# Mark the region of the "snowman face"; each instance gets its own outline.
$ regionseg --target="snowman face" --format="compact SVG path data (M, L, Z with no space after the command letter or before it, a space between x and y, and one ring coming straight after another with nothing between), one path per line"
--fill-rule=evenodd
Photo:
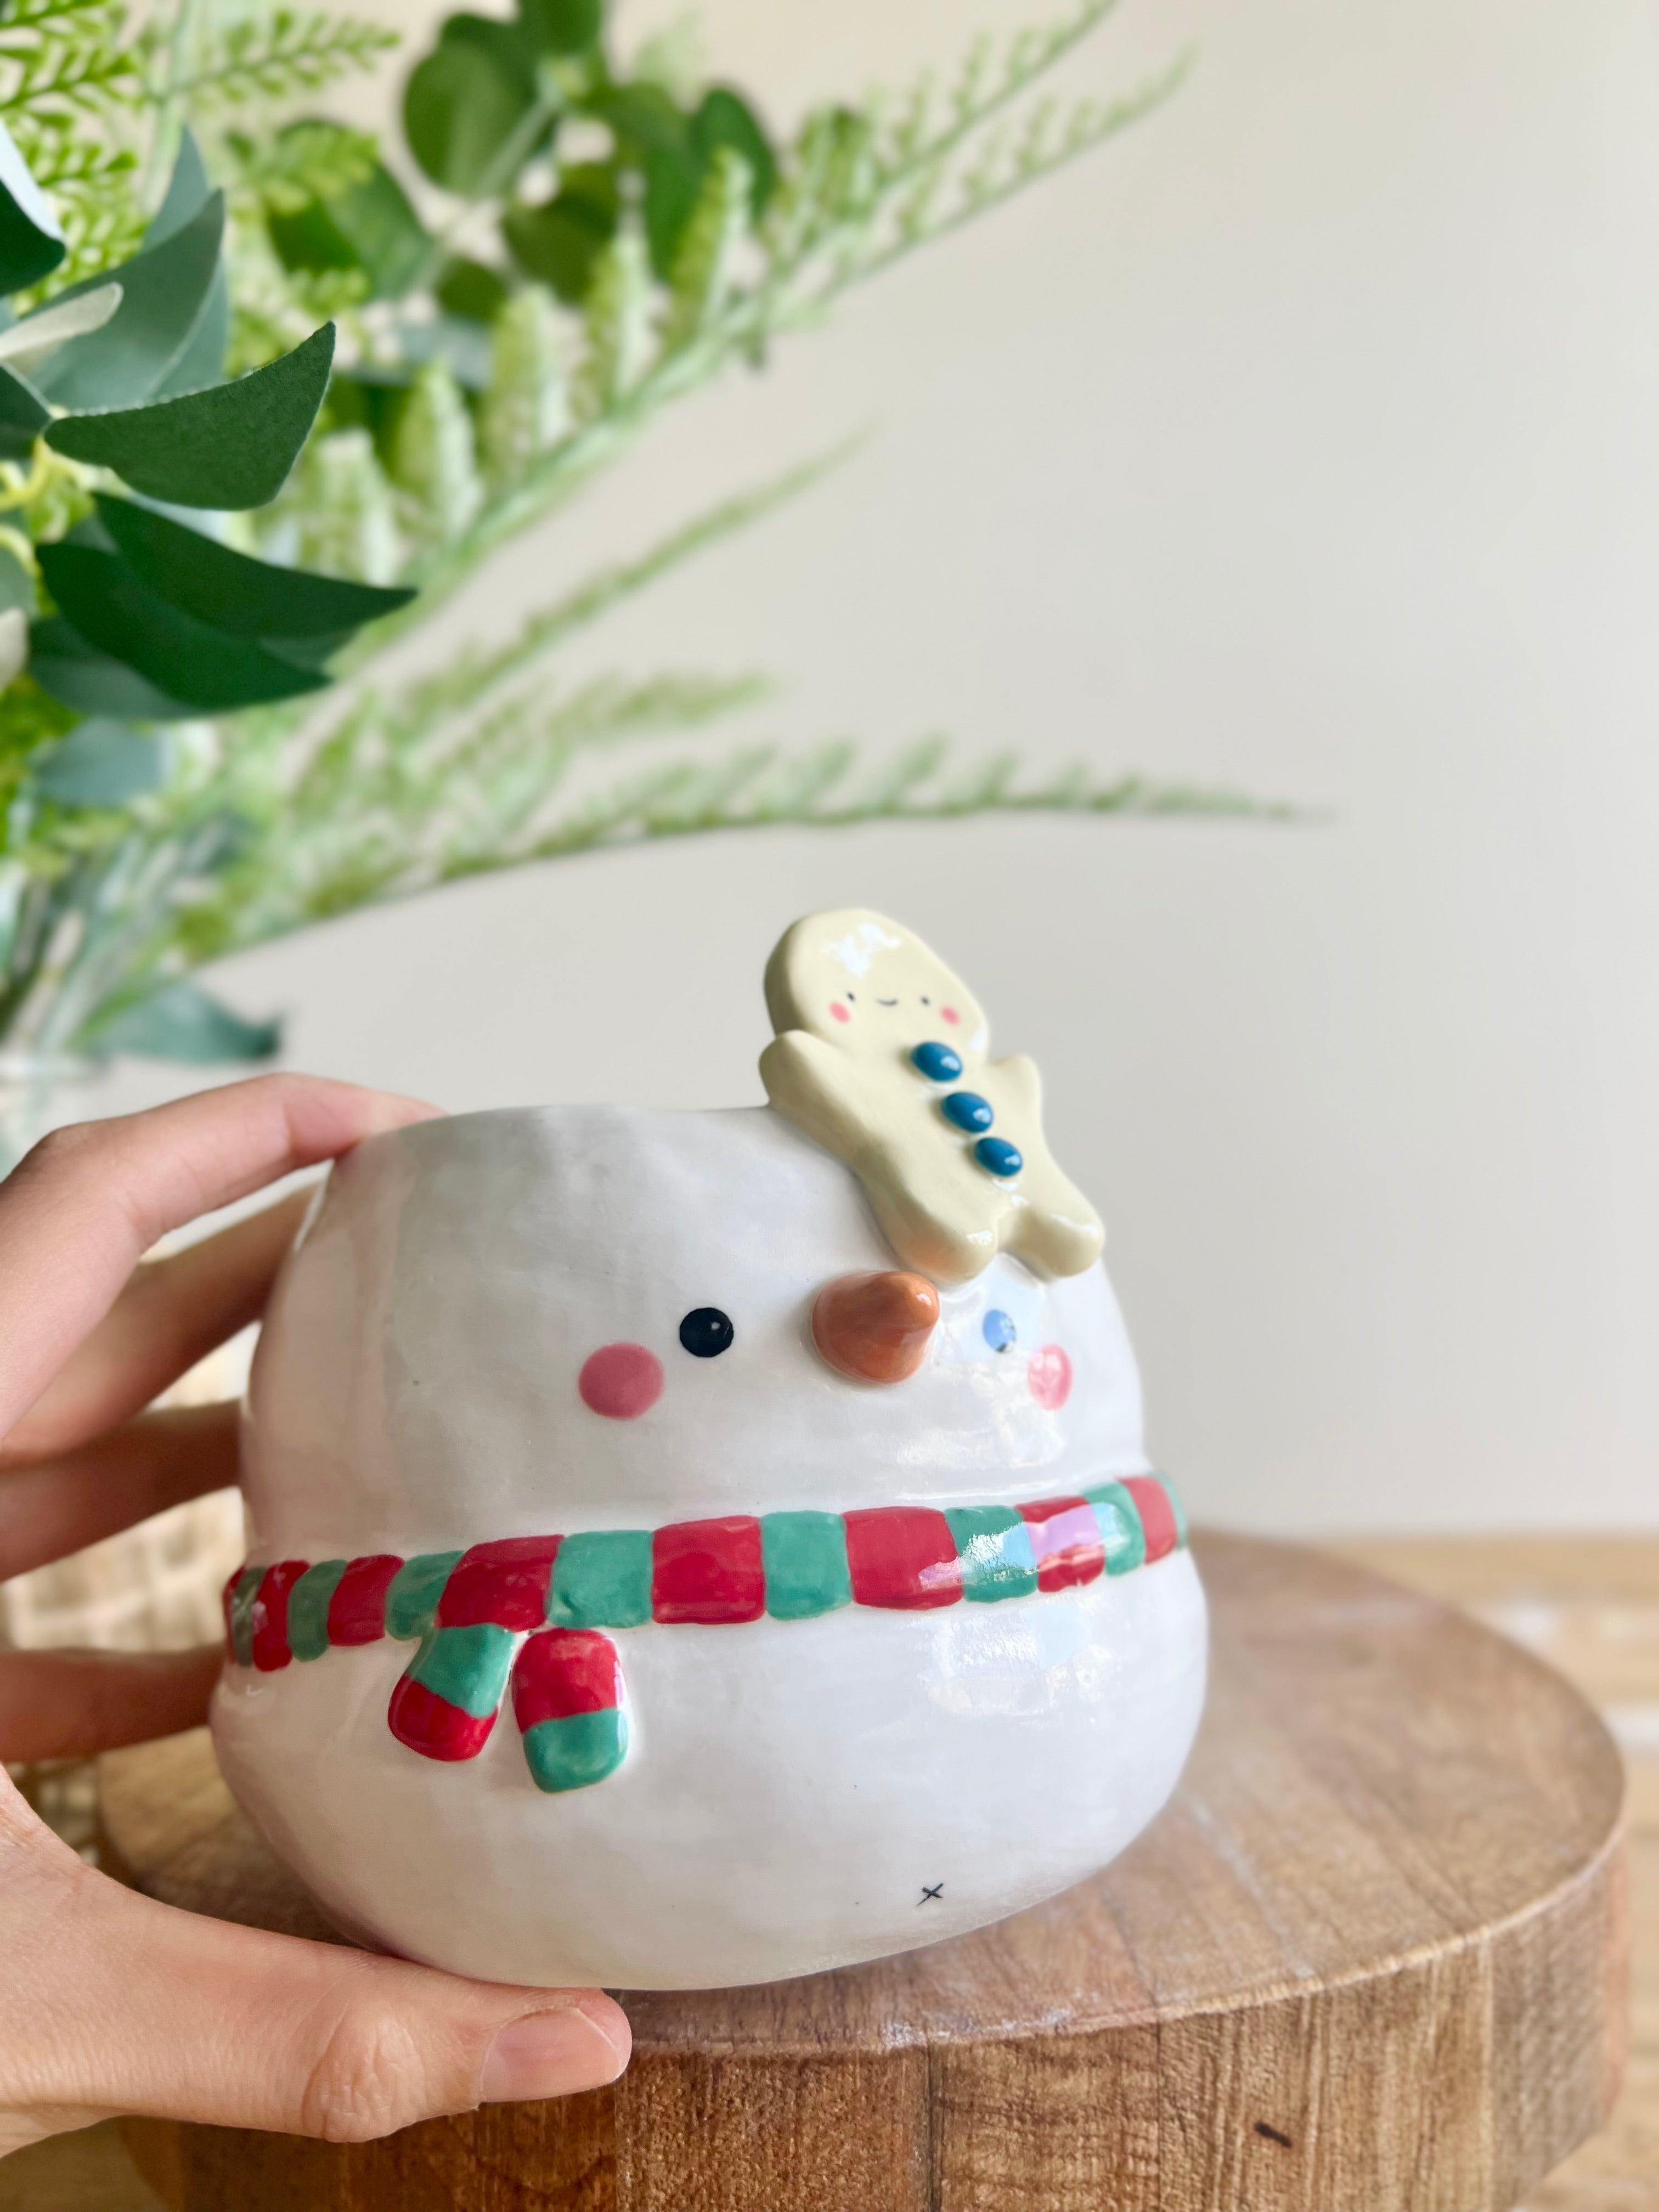
M965 1285L938 1287L898 1265L850 1171L767 1109L690 1115L573 1107L434 1121L365 1146L341 1166L278 1290L250 1391L249 1501L259 1542L310 1555L445 1548L518 1534L656 1524L698 1515L1033 1497L1142 1469L1138 1378L1104 1272L1048 1281L1004 1255ZM885 1301L910 1328L911 1364L879 1382L849 1353Z

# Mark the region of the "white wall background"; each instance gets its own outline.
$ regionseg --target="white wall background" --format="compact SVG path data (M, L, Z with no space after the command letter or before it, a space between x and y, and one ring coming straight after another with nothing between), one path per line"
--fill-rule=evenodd
M824 487L594 632L567 669L769 668L782 688L729 736L859 734L876 747L941 727L966 744L1280 794L1322 811L1300 828L1039 820L696 842L568 862L338 925L233 963L220 982L248 1011L289 1010L293 1064L428 1094L453 1106L604 1096L688 1105L757 1098L761 962L782 925L812 905L867 901L908 917L966 970L999 1020L998 1041L1043 1063L1057 1150L1108 1213L1110 1262L1146 1366L1154 1448L1206 1516L1279 1529L1635 1522L1659 1519L1659 1073L1653 986L1659 937L1659 18L1638 0L1133 1L1073 70L1079 88L1112 88L1197 39L1200 67L1171 108L1030 199L848 301L835 324L664 422L635 459L467 598L444 633L479 632L739 483L868 424L861 454ZM953 55L978 24L1018 20L1006 0L704 0L708 55L786 120L804 100ZM155 1093L153 1074L128 1070L107 1103ZM641 32L670 11L638 3L623 20ZM382 2L412 33L436 11Z

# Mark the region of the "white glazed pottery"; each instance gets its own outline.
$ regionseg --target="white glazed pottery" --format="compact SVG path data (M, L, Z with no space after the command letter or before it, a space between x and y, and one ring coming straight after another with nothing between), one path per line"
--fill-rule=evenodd
M852 1176L768 1109L678 1115L577 1107L495 1113L427 1123L365 1145L341 1166L275 1295L251 1383L243 1464L256 1563L444 1553L497 1538L630 1528L796 1509L1020 1504L1144 1472L1137 1372L1103 1270L1046 1284L1005 1260L945 1301L930 1360L892 1386L860 1384L826 1366L809 1333L814 1297L835 1276L891 1265ZM677 1987L759 1981L880 1955L976 1926L1055 1892L1109 1860L1149 1820L1172 1789L1197 1723L1204 1677L1205 1612L1188 1551L1056 1592L909 1612L852 1604L816 1617L617 1629L632 1741L620 1769L593 1786L546 1795L533 1784L509 1712L471 1760L424 1759L390 1733L387 1704L415 1647L386 1639L270 1668L228 1668L213 1715L220 1759L237 1796L341 1925L399 1952L470 1974L520 1982ZM636 1343L662 1363L661 1396L635 1419L595 1413L578 1389L592 1353ZM681 1349L682 1316L709 1307L731 1316L732 1346L712 1358ZM1054 1345L1072 1368L1066 1403L1045 1408L1030 1383L1055 1367ZM987 1314L1006 1314L1016 1341L992 1349Z
M242 1449L251 1562L226 1594L232 1654L212 1715L221 1763L236 1796L342 1929L395 1951L467 1974L522 1983L675 1988L762 1982L881 1956L977 1927L1057 1892L1110 1860L1165 1802L1189 1748L1203 1702L1206 1611L1172 1491L1147 1468L1134 1360L1093 1238L1074 1273L1044 1279L1005 1249L956 1281L904 1270L854 1170L769 1107L690 1114L580 1106L504 1111L428 1122L367 1143L337 1167L276 1287L250 1383ZM916 1073L916 1112L937 1116L936 1073ZM1022 1144L1040 1146L1032 1074Z

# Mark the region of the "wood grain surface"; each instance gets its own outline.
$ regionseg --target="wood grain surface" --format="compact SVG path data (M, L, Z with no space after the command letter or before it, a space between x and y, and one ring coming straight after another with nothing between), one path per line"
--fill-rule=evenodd
M637 2055L616 2088L562 2103L491 2110L417 2127L382 2145L335 2147L235 2131L128 2122L129 2140L163 2199L183 2212L509 2212L552 2206L617 2212L1506 2212L1607 2115L1622 2059L1626 1932L1620 1759L1601 1721L1559 1675L1474 1620L1349 1564L1282 1545L1212 1535L1198 1547L1215 1622L1212 1698L1200 1741L1175 1803L1144 1839L1095 1881L992 1930L862 1969L761 1990L627 1996ZM149 1893L199 1911L315 1935L315 1911L234 1812L199 1735L106 1760L103 1819L110 1860Z

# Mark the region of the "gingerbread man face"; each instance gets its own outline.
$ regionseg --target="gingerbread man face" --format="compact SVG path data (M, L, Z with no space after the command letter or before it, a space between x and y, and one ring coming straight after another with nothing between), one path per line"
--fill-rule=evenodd
M887 1065L902 1039L936 1036L965 1060L983 1061L989 1031L982 1008L966 986L921 940L882 916L866 910L845 909L806 918L792 927L772 954L764 976L768 1009L779 1034L797 1030L814 1036L866 1065Z
M946 1283L977 1275L1001 1249L1012 1252L1049 1275L1077 1274L1098 1259L1104 1237L1098 1215L1054 1163L1042 1129L1040 1077L1029 1059L988 1060L988 1025L975 997L926 943L888 918L866 909L842 909L805 918L786 933L768 964L764 988L776 1036L762 1057L761 1073L773 1105L858 1173L887 1238L907 1264Z

